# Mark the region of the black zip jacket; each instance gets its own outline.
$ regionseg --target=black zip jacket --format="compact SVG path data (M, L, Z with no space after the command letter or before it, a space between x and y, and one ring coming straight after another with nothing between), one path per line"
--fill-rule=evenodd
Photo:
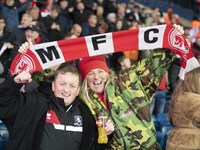
M45 150L50 150L51 148L45 147L49 141L47 140L47 136L45 136L45 132L49 130L50 131L50 135L54 136L51 133L58 133L54 132L53 123L46 123L47 117L47 111L52 110L55 112L61 124L67 124L67 120L65 115L67 108L64 107L63 99L57 98L54 96L52 91L49 85L44 85L38 90L41 92L33 92L21 93L20 91L22 84L15 83L13 77L0 84L0 118L6 125L9 131L9 140L6 149L9 150L38 150L40 146ZM80 143L80 150L90 150L103 149L104 145L98 145L96 141L97 141L97 130L96 124L89 110L86 105L82 102L77 98L72 104L71 110L74 111L82 116L83 125L82 139ZM60 145L55 149L60 150L70 150L75 145L70 146L66 140L72 136L65 131L62 131L62 135L64 135L64 138L59 137L59 140L53 140L52 145ZM74 136L79 136L79 132L78 134ZM73 122L69 122L70 125Z

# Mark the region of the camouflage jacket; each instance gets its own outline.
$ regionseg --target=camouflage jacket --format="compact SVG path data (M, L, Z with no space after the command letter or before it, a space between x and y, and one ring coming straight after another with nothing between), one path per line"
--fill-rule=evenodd
M115 126L115 130L111 139L109 142L109 149L124 150L132 150L137 149L146 150L161 149L156 140L156 133L153 122L151 118L150 109L150 104L157 88L161 80L167 69L173 60L174 56L169 50L161 50L154 50L148 58L143 59L135 64L129 69L121 71L114 81L106 86L106 92L105 90L107 100L109 101L110 111L107 111L107 116L108 114L110 120L112 120ZM106 108L102 101L97 97L99 96L90 90L89 91L89 95L95 105L87 104L89 106L91 111L95 117L98 115L101 110Z

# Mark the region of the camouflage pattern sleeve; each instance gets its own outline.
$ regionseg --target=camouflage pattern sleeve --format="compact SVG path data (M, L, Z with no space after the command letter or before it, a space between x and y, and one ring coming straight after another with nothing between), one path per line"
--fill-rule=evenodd
M143 59L136 64L133 68L134 69L135 69L138 75L139 76L140 76L141 83L145 92L149 99L150 100L152 100L153 95L154 95L156 90L159 85L160 81L161 81L163 76L166 72L168 68L172 62L175 57L175 55L168 49L155 49L157 50L152 50L149 56L149 57Z
M157 50L152 50L149 56L142 59L136 63L131 66L131 68L120 71L120 72L116 81L117 85L118 85L119 89L125 93L130 93L125 95L130 98L127 99L129 99L128 101L134 97L136 96L141 98L142 96L147 102L147 103L151 102L156 90L160 83L163 77L170 65L173 61L175 57L175 55L168 49L155 49Z

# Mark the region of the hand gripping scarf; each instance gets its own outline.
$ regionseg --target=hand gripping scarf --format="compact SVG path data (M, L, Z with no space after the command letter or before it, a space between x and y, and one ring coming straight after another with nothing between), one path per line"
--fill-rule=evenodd
M185 38L174 26L170 25L157 25L159 26L154 26L135 29L95 35L87 36L74 39L63 40L51 42L44 43L31 46L29 50L24 54L18 54L15 58L11 65L10 72L11 70L11 75L16 74L24 70L28 70L31 74L36 71L43 70L61 63L85 57L120 52L128 50L145 50L161 48L167 48L177 54L181 57L181 69L179 75L180 79L184 79L185 73L190 71L195 68L199 67L199 63L193 55L191 51L191 47L187 42Z

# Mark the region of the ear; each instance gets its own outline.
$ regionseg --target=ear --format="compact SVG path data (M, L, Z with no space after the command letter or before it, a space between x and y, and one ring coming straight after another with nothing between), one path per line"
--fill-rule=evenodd
M55 89L55 83L56 82L52 81L52 89L53 93Z
M79 95L80 89L82 87L79 86L77 90L77 97Z

